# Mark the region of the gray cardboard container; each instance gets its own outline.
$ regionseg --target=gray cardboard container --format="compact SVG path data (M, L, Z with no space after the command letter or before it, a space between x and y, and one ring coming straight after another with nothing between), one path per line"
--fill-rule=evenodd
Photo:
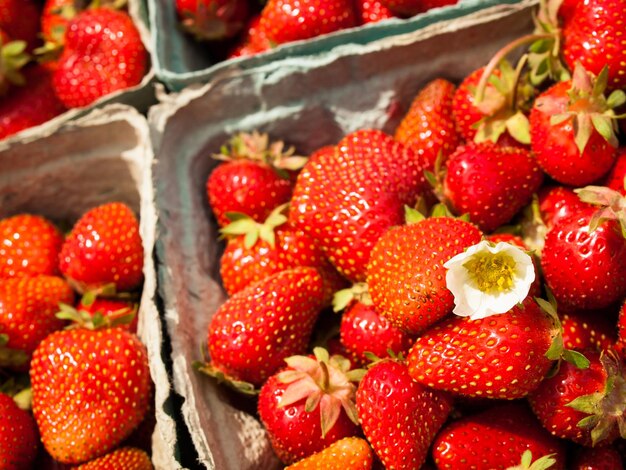
M87 114L93 110L115 103L130 105L141 112L147 112L148 108L156 102L154 87L156 80L154 67L152 61L150 31L148 24L148 14L144 0L128 0L128 11L139 31L143 43L150 55L149 70L138 85L106 95L85 107L71 109L43 124L26 129L4 140L16 141L23 138L40 137L45 134L46 130L78 118Z
M306 154L324 145L336 143L344 134L362 128L379 128L392 133L418 90L435 77L444 77L458 83L470 72L483 65L503 45L533 29L531 11L536 2L531 0L486 8L465 17L433 23L419 30L354 47L350 53L334 53L285 61L282 67L272 71L251 68L247 73L201 86L190 87L178 94L160 96L161 104L150 109L149 117L156 162L153 174L159 222L157 249L159 285L164 299L166 324L171 338L174 388L183 398L182 413L198 453L200 464L206 468L224 470L274 469L279 466L261 426L254 416L254 405L242 405L240 397L194 370L191 363L202 358L209 320L225 299L219 276L219 258L222 248L218 240L218 230L205 196L205 182L216 162L210 157L236 131L257 129L296 147L298 154Z
M42 137L28 136L17 140L0 142L0 218L24 212L40 214L58 222L74 223L88 209L107 202L120 201L129 204L140 217L140 230L144 247L144 282L139 311L138 335L147 347L151 376L155 386L156 427L152 437L153 461L157 469L170 470L181 467L176 460L177 446L176 424L165 408L171 393L171 382L165 366L163 347L163 330L157 306L156 272L153 254L156 235L156 213L151 179L152 155L147 120L134 109L123 105L111 105L69 123L48 123L43 126Z
M179 91L186 86L196 83L206 83L212 80L241 73L248 73L252 70L260 68L268 70L282 67L282 62L286 59L310 56L325 56L329 51L341 53L341 49L349 48L353 45L363 45L386 37L410 33L437 22L459 18L499 4L514 4L521 0L460 0L458 4L434 9L407 19L391 19L383 22L347 29L305 41L298 41L276 47L270 51L253 57L240 58L214 63L209 55L205 44L196 42L192 37L184 33L178 25L174 0L147 0L151 29L151 48L153 61L157 78L173 91Z

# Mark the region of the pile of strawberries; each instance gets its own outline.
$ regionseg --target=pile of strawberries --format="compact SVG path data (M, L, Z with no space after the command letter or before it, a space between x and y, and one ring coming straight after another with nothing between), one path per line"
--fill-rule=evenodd
M258 397L258 413L278 458L291 469L328 468L449 469L622 469L626 455L626 245L626 154L619 122L626 107L626 46L620 21L626 17L624 0L543 1L536 15L537 31L502 49L490 63L468 75L458 86L439 78L422 88L393 136L369 128L350 133L334 145L320 148L307 158L262 134L237 134L216 158L225 161L214 169L207 180L207 196L226 243L220 267L223 285L230 297L211 317L207 333L208 355L197 368L241 392ZM523 45L530 46L516 65L510 64L505 57Z
M201 41L207 41L212 47L213 54L220 59L254 55L286 43L313 38L325 34L391 18L407 18L434 8L456 4L459 0L267 0L267 2L252 2L248 0L176 0L176 10L181 24L185 31ZM225 57L221 57L224 51L228 51Z
M0 468L8 470L24 470L34 468L57 468L60 463L83 469L152 468L149 456L142 448L149 448L154 418L151 409L152 389L146 349L136 335L138 293L142 285L144 252L137 219L130 208L122 203L108 203L87 211L74 225L66 236L49 220L38 215L20 214L0 220Z
M147 70L149 59L137 29L127 12L121 8L126 1L112 1L46 0L42 6L35 0L0 0L0 139L12 135L22 130L45 122L71 108L87 106L102 96L139 84Z

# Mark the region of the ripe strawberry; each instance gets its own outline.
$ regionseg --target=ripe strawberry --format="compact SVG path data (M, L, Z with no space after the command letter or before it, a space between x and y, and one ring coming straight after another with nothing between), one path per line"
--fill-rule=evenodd
M247 382L258 387L281 367L284 359L290 356L303 353L308 343L315 322L323 304L323 286L321 277L314 268L307 267L297 267L273 275L236 293L225 302L212 317L208 329L208 350L211 358L210 363L200 367L203 372L237 382ZM259 351L272 351L269 356L259 354Z
M337 145L334 153L326 150L305 165L297 180L290 209L290 217L296 225L309 233L326 253L329 259L341 273L354 283L365 280L367 266L372 248L380 236L390 227L403 223L404 205L412 206L420 195L426 191L426 183L423 173L423 165L413 151L381 131L375 130L361 130L347 135Z
M264 29L260 25L260 15L255 15L249 22L239 40L235 46L228 55L228 59L239 57L249 56L269 50L273 47L272 43L270 42Z
M348 470L371 470L373 462L373 456L372 451L368 444L365 440L358 437L347 437L333 443L323 450L285 468L285 470L330 470L341 468Z
M531 148L540 166L550 177L563 184L581 186L593 183L609 171L615 160L617 142L611 117L612 112L603 94L602 77L594 79L579 66L575 71L573 79L558 83L539 95L531 109L530 118Z
M350 371L350 362L341 356L329 357L327 351L321 348L315 348L315 358L304 356L293 356L285 359L288 365L286 369L270 377L261 389L258 402L259 415L267 430L270 441L274 450L283 463L289 464L293 463L322 450L338 440L356 435L358 431L358 418L354 402L356 387L352 382L357 381L362 375L362 371L356 370Z
M525 451L530 450L533 456L539 457L553 454L555 462L552 470L565 469L566 451L564 444L544 429L527 405L522 402L512 402L496 405L478 413L463 417L446 425L438 435L433 444L433 456L438 468L442 470L465 468L507 469L516 465Z
M0 0L0 29L4 31L11 40L20 40L25 41L28 45L28 49L32 49L36 47L38 43L39 19L39 9L36 2L32 0Z
M234 36L244 27L249 15L249 9L247 0L176 0L175 5L179 19L184 30L194 35L197 40L217 40L230 38Z
M596 311L585 311L575 310L563 312L559 312L560 319L563 330L563 339L565 348L580 350L594 348L599 351L608 349L612 347L615 341L615 323L612 319L611 312L604 310Z
M458 0L383 0L383 5L398 15L405 17L409 17L421 13L425 12L433 8L441 7L458 3Z
M30 370L33 398L33 412L41 434L41 439L47 451L59 462L76 464L88 461L108 453L133 432L143 419L151 397L151 384L146 350L136 336L120 328L109 328L93 330L79 328L55 332L42 341L34 353Z
M392 359L384 359L370 368L361 381L357 390L356 400L359 417L365 436L386 468L403 469L409 470L420 468L426 458L430 444L450 413L452 406L450 398L444 393L426 388L411 378L405 364Z
M577 451L573 460L571 470L624 470L623 461L618 451L613 446L602 446L593 448L585 447L580 447Z
M528 299L521 307L515 306L508 312L478 320L455 316L434 326L417 339L408 356L409 372L414 379L427 386L466 396L507 399L513 399L523 397L538 386L553 363L544 356L552 344L553 322L532 299Z
M0 278L6 278L41 275L54 275L58 273L58 257L63 241L63 236L53 223L43 217L29 214L21 214L0 220Z
M387 19L396 17L396 15L383 5L382 0L356 0L355 5L355 12L358 24L362 24L375 23Z
M283 270L300 266L308 266L316 268L324 282L324 304L329 306L334 292L346 286L346 282L327 259L324 253L310 236L300 229L292 227L287 221L287 217L282 214L285 206L280 206L270 214L263 224L258 223L246 216L241 216L221 230L222 234L228 237L228 243L220 261L220 271L222 282L228 294L232 295L250 285Z
M244 213L258 222L264 222L274 209L290 200L293 186L288 169L297 169L305 163L302 157L293 156L293 148L283 151L283 142L270 142L267 134L255 133L249 134L241 133L234 136L230 141L230 146L225 146L215 158L226 162L214 168L207 180L206 189L209 202L219 225L223 227L231 223L226 214L230 212Z
M5 138L23 130L43 123L64 112L66 108L56 95L52 85L52 72L50 68L39 65L28 65L22 71L26 85L12 87L10 93L0 99L0 138Z
M140 470L151 470L154 468L150 459L146 452L137 448L127 447L122 447L93 460L75 467L75 470L108 470L117 469Z
M270 42L277 44L281 44L292 41L308 39L343 29L357 26L357 20L352 1L345 0L268 0L261 13L260 20L260 25L265 31Z
M39 439L35 422L29 412L19 408L13 398L3 393L0 393L0 463L3 470L22 470L31 468L37 455Z
M48 47L55 46L63 46L65 42L65 35L68 24L82 8L79 0L46 0L43 9L41 17L41 34Z
M132 320L128 323L123 324L118 326L126 329L132 333L137 333L138 318L137 313L138 305L130 301L112 298L108 298L98 297L94 299L86 299L84 295L77 307L78 311L86 312L92 317L97 314L109 319L114 320L119 319L120 317L132 315Z
M625 300L620 309L619 313L617 329L617 334L618 336L615 347L617 351L621 356L623 360L626 360L626 302Z
M530 153L525 149L499 146L489 143L477 144L471 143L460 147L449 157L444 184L444 194L457 214L469 214L470 219L486 232L492 231L511 220L515 214L531 200L532 196L539 188L543 180L543 173Z
M602 185L619 192L626 197L626 147L620 147L617 151L617 156L614 164L603 180Z
M453 84L443 79L436 79L425 86L414 99L408 112L400 123L395 133L395 139L407 145L412 146L415 152L427 163L426 169L433 170L440 152L443 164L460 143L460 139L456 131L454 122L451 118L452 114L452 104L455 88Z
M467 248L479 242L482 234L478 228L472 224L458 219L443 217L434 217L412 224L392 228L380 237L372 252L367 274L367 283L375 309L393 325L411 334L417 334L453 311L454 304L453 295L446 286L444 263Z
M558 225L562 220L574 215L590 205L582 201L574 191L567 187L559 185L549 185L541 188L538 192L538 201L541 218L548 229L552 228L554 225Z
M534 412L547 430L557 437L568 439L585 446L594 446L600 443L609 444L619 436L621 429L624 434L624 418L626 410L626 380L618 359L611 354L599 353L594 350L585 350L584 354L591 363L585 370L564 361L555 375L544 380L537 389L530 393L528 398Z
M65 46L53 78L54 89L62 103L69 108L86 106L98 99L113 92L131 87L140 83L147 69L148 54L142 42L138 31L129 15L124 12L105 7L84 10L68 23L65 38Z
M74 295L68 284L62 278L42 275L43 276L6 279L0 282L0 334L8 336L7 348L23 351L29 359L41 341L53 332L62 328L65 323L54 315L59 311L59 302L72 303Z
M80 291L94 290L106 284L114 283L118 292L133 290L141 284L143 277L143 249L141 237L139 233L139 224L131 209L123 203L115 202L101 205L86 212L76 223L67 237L60 253L59 266L62 273Z

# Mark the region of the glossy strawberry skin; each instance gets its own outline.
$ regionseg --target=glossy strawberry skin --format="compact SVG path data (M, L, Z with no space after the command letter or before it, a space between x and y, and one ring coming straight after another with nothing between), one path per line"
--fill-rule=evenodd
M21 214L0 220L0 278L6 278L42 275L53 275L58 274L58 257L63 241L63 235L52 223L43 217L29 214Z
M289 201L292 195L293 185L289 179L283 178L274 170L267 165L244 160L237 160L221 164L213 170L206 183L207 196L220 227L226 226L230 222L226 215L227 212L237 212L246 214L257 222L263 222L276 207Z
M12 40L21 40L26 41L28 45L28 49L32 49L38 45L39 17L39 9L36 2L32 0L0 0L0 27L8 36Z
M602 446L593 448L585 447L580 447L575 454L572 463L572 470L624 470L624 463L618 451L613 446Z
M615 328L615 324L612 313L609 309L588 311L580 310L567 311L563 308L559 308L559 315L563 331L563 339L565 348L580 350L594 348L599 351L608 349L613 347L616 339Z
M533 300L527 299L523 309L517 306L505 313L478 320L455 316L441 322L425 332L416 340L407 359L411 376L419 382L427 386L465 396L506 399L516 399L526 395L538 386L551 366L551 361L544 356L551 344L553 324Z
M567 308L582 309L601 309L621 300L626 294L626 245L616 221L603 222L593 233L589 229L589 223L596 208L591 207L580 211L572 217L563 220L552 228L546 236L541 262L546 283L552 291L559 305Z
M468 75L461 83L456 90L453 99L453 115L456 126L459 133L465 141L473 141L476 134L475 125L486 116L474 103L474 93L484 70L483 66ZM494 74L499 75L498 70Z
M425 12L433 8L436 8L456 4L459 0L384 0L383 4L388 8L397 14L405 17L409 17L421 13Z
M123 300L102 298L98 297L91 303L87 305L81 301L77 307L77 310L81 310L92 314L99 313L105 317L119 316L122 311L124 315L129 314L134 311L135 315L131 322L127 324L120 325L121 328L125 328L132 333L137 333L138 318L136 306L133 302Z
M62 103L69 108L83 107L108 94L137 85L142 81L148 67L148 54L142 42L138 31L129 15L124 12L104 7L84 10L68 23L65 38L65 46L53 78L54 89Z
M344 468L352 470L371 470L373 463L373 453L367 442L363 439L358 437L348 437L335 442L323 450L302 460L286 468L285 470L329 470L335 468Z
M538 197L539 209L542 220L548 229L559 224L561 220L565 219L577 213L584 208L590 207L590 205L583 202L571 188L559 185L549 185L541 188L538 192Z
M393 12L383 5L382 0L358 0L355 2L356 14L359 24L375 23L387 19L397 17Z
M615 163L604 179L602 185L618 191L623 195L626 196L626 147L622 147L617 149L617 155Z
M126 447L122 447L111 452L103 456L74 468L77 470L102 470L121 469L144 470L151 470L154 468L150 459L146 452L136 448Z
M615 347L617 351L621 356L624 361L626 361L626 300L622 305L619 312L617 328L617 334L618 336Z
M64 276L81 287L83 291L94 289L113 282L118 292L129 291L139 287L143 279L143 248L138 221L131 209L124 203L114 202L101 205L86 212L76 223L67 237L61 251L59 258L59 267Z
M3 393L0 393L0 460L3 470L22 470L32 468L34 462L37 455L39 438L35 422L30 413L19 408L13 398Z
M563 184L577 186L584 186L595 182L609 171L615 160L615 150L594 128L582 154L575 145L573 120L569 119L557 124L552 125L550 121L555 109L565 112L569 101L568 92L572 86L572 81L564 81L556 84L538 96L530 113L531 148L539 164L546 173L555 180ZM548 99L556 104L549 114L542 111L541 101Z
M420 468L427 456L429 447L436 434L447 418L452 408L452 403L449 397L441 392L429 389L416 382L410 377L406 365L392 360L386 359L371 367L361 381L357 390L357 406L359 417L365 436L386 468L404 469L408 470Z
M33 355L30 372L33 395L33 411L46 450L59 462L76 464L85 462L108 453L133 432L144 418L151 396L151 383L146 350L136 336L120 328L108 328L100 330L77 329L58 331L47 337L39 346Z
M517 212L528 203L543 181L543 173L529 152L520 148L497 146L489 143L477 144L471 143L456 149L447 162L447 171L444 183L444 193L446 198L452 205L457 214L469 214L471 220L483 230L489 232L510 221Z
M451 312L454 306L453 296L446 285L444 263L457 254L480 241L482 234L480 230L472 224L458 219L438 217L429 218L417 223L392 228L380 238L373 249L368 269L367 280L370 294L376 310L394 325L412 334L418 334Z
M565 470L566 450L564 444L544 429L527 405L521 401L496 405L478 413L463 417L446 425L438 435L433 444L433 457L439 469L446 470L461 468L473 468L506 469L518 465L525 450L530 449L534 460L546 455L555 454L556 463L551 469L558 470Z
M306 267L299 267L289 270L280 272L246 288L233 295L217 311L211 319L208 329L207 341L212 366L231 378L259 386L280 368L284 365L284 359L290 356L303 353L308 343L313 327L323 303L323 286L321 277L314 268ZM273 351L270 356L260 355L257 351Z
M193 34L198 40L217 40L230 38L236 35L244 26L248 18L249 8L247 0L175 0L176 11L184 29Z

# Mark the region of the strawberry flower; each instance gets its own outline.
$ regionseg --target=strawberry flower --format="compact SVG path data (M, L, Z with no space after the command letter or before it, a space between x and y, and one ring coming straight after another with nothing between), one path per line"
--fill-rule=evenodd
M453 295L455 306L452 313L475 320L484 318L497 314L505 313L525 299L535 278L534 266L531 257L521 249L508 243L500 242L496 244L486 241L482 241L463 252L453 257L443 265L448 270L446 274L446 285Z

